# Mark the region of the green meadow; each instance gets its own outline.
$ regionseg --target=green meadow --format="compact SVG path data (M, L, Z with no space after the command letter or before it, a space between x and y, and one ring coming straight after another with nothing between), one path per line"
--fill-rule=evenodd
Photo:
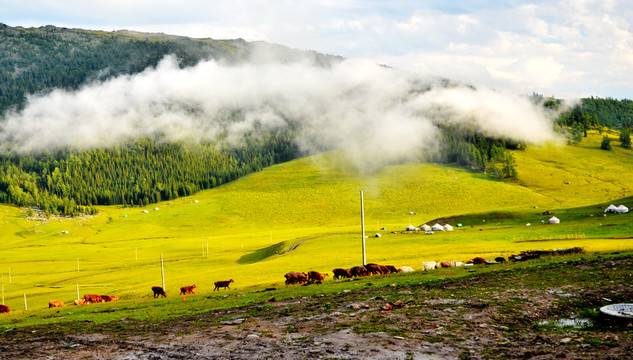
M335 267L348 267L361 264L360 190L364 192L367 261L421 269L422 261L465 261L477 255L490 259L527 250L548 250L580 246L589 252L613 252L633 249L633 223L631 214L601 216L609 204L633 206L633 152L618 147L615 132L612 152L600 150L601 135L590 132L579 146L548 144L514 152L519 174L518 182L501 182L449 165L409 163L385 167L373 172L360 171L341 159L340 154L330 153L300 159L268 168L217 188L188 197L144 207L102 206L98 215L72 218L27 216L28 209L0 205L0 271L3 275L4 303L12 309L12 314L0 317L0 325L20 325L60 321L49 319L53 310L46 309L50 300L60 300L70 304L79 294L105 294L118 296L122 302L96 305L104 309L117 308L125 316L141 319L154 316L155 303L183 302L178 293L181 286L196 284L201 295L187 297L187 306L164 316L174 316L217 306L240 305L240 297L211 305L205 300L221 299L224 294L250 293L272 287L283 287L283 275L289 271L310 271L330 272ZM426 235L422 232L403 233L407 225L433 224L437 218L440 223L450 223L456 230ZM161 284L161 254L163 259L167 299L153 300L150 288ZM230 292L212 293L214 281L234 279ZM63 315L75 311L77 321L92 315L89 307L63 309ZM549 216L540 215L545 210L551 210L562 222L556 225L546 225ZM25 314L25 295L28 309Z

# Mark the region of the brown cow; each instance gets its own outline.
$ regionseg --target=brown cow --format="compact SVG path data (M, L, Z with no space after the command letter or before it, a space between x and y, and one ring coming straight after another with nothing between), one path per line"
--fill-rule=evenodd
M185 286L180 288L180 295L183 295L194 294L194 290L192 289L196 288L196 286L195 284L191 286Z
M86 294L85 296L84 294L84 298L87 303L101 303L106 301L99 295Z
M442 268L449 268L451 267L451 263L449 262L441 262L440 264Z
M74 304L77 305L82 305L87 304L87 303L85 299L76 299L75 301L74 299Z
M333 279L347 278L351 278L352 276L350 273L349 269L348 269L337 268L332 270L333 274Z
M66 305L61 301L55 300L53 300L49 302L49 310L50 308L59 307L65 307Z
M0 313L8 313L10 312L10 308L8 306L0 304Z
M486 262L486 260L484 258L480 257L474 257L476 258L472 259L474 265L483 264L487 263Z
M391 265L385 265L387 266L383 266L390 272L388 273L398 273L401 271L397 269L396 270L395 266Z
M350 273L353 277L358 277L365 276L369 275L369 273L365 266L355 266L349 269Z
M101 297L104 301L105 302L110 302L119 301L118 297L117 296L101 295Z
M235 280L231 279L227 281L217 281L214 283L215 287L213 291L218 290L218 292L220 288L230 289L229 287L230 283L235 282L233 281Z
M156 298L160 296L164 297L168 297L167 296L164 289L163 288L158 286L155 286L151 288L153 292L153 297Z
M288 285L296 283L303 284L301 283L306 283L308 279L307 275L305 273L295 272L290 272L284 275L286 279L285 284Z
M310 282L315 282L320 284L324 279L326 277L330 275L327 273L322 274L318 272L314 271L309 271L307 274L309 283Z
M380 265L374 263L370 263L365 265L364 266L368 273L369 274L376 275L383 274L382 270Z

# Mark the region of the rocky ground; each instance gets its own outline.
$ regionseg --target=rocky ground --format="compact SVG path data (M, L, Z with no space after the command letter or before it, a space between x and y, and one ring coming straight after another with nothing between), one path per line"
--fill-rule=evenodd
M240 308L218 311L156 323L125 320L101 325L89 324L67 328L43 327L12 329L0 334L0 358L8 359L357 359L631 359L633 352L633 323L615 322L603 318L596 309L603 305L618 302L633 302L633 258L625 257L617 259L580 260L525 269L507 269L485 274L473 274L467 278L377 287L367 280L362 288L352 288L336 294L277 301L272 290L269 301Z

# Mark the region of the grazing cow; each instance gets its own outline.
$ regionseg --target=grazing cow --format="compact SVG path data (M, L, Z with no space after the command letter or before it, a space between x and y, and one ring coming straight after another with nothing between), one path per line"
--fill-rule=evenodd
M290 272L284 275L286 279L285 284L288 285L297 283L302 284L302 283L306 283L308 280L307 274L298 272Z
M83 296L85 297L84 298L87 303L101 303L106 301L99 295L95 295L87 294Z
M452 267L452 264L449 262L441 262L440 265L442 268L448 268Z
M472 259L472 263L475 265L481 264L485 264L486 262L486 260L484 258L480 257L476 257Z
M101 295L101 297L104 301L105 302L110 302L119 301L118 297L117 296Z
M368 276L370 274L369 273L365 266L355 266L349 269L351 275L354 277Z
M383 274L382 270L380 265L374 263L370 263L365 265L364 266L368 273L369 274L374 275Z
M349 270L350 269L348 269L337 268L332 270L333 274L333 279L346 278L351 278L352 276Z
M437 261L433 261L429 262L423 262L423 270L426 271L437 269L439 264L438 263Z
M164 289L163 288L158 286L155 286L150 289L153 291L153 297L156 298L161 296L163 297L167 297L167 296Z
M218 292L220 288L230 289L229 286L230 282L231 283L235 281L232 279L231 279L227 281L218 281L214 283L215 287L213 291L218 290ZM192 292L190 293L194 293L192 288Z
M416 271L414 269L408 266L403 266L398 269L398 272L404 273L408 273Z
M61 307L65 307L66 305L61 301L55 300L53 300L49 302L49 310L50 308Z
M86 300L84 299L75 299L74 302L75 305L83 305L87 304Z
M398 269L394 267L396 266L390 265L385 265L384 268L386 268L389 274L390 273L398 273L401 271Z
M308 279L308 281L311 282L319 283L319 284L323 281L325 277L329 276L329 274L327 273L322 274L318 272L314 271L310 271L307 273Z
M507 261L506 260L504 257L499 257L495 258L495 261L499 263L503 263Z
M10 312L10 308L8 306L0 304L0 313L8 313Z
M192 289L196 288L196 286L195 284L191 286L185 286L180 288L180 295L184 295L193 294L194 292L194 290Z

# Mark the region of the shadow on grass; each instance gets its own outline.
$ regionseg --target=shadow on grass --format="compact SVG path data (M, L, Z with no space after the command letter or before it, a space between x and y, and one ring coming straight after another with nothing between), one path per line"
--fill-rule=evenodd
M283 251L284 249L284 241L276 244L266 247L245 255L236 261L239 264L248 264L257 262L262 261Z

